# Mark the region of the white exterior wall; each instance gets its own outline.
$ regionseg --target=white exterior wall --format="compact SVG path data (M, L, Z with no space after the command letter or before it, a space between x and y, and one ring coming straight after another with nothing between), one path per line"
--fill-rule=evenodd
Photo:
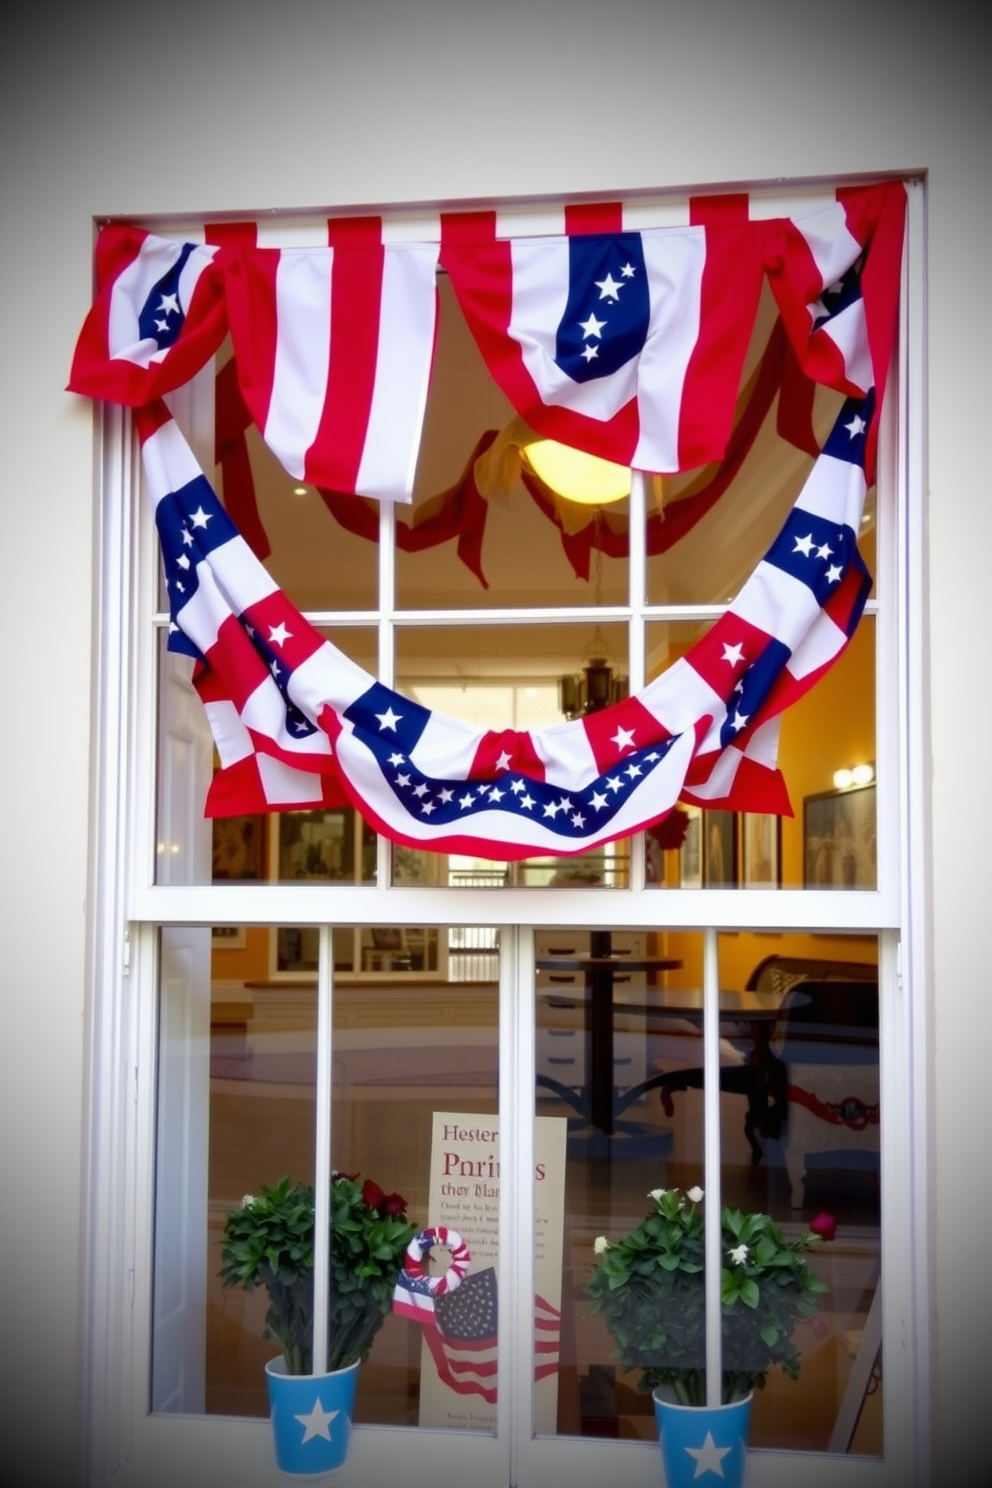
M29 1480L59 1487L80 1481L78 1350L86 1211L86 1056L90 1006L86 938L94 558L93 438L90 405L63 392L76 334L90 300L94 216L176 214L586 193L916 170L929 175L929 613L932 765L933 1085L937 1437L942 1482L976 1445L992 1334L987 1257L991 1223L985 1140L989 1032L984 847L989 825L982 674L992 512L987 444L992 404L985 284L992 240L991 119L982 6L951 0L931 8L692 0L559 0L285 0L272 8L258 2L49 8L16 0L0 41L0 202L3 212L2 427L4 726L0 738L4 790L0 959L0 1327L6 1352L0 1408L0 1475L38 1452Z

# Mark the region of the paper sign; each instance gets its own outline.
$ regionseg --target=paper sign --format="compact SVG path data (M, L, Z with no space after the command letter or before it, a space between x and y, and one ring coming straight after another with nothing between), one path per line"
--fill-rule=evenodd
M448 1226L465 1242L471 1257L464 1281L448 1295L435 1300L436 1327L425 1326L420 1393L420 1425L495 1432L497 1343L496 1330L500 1172L499 1119L491 1114L434 1112L428 1210L430 1227ZM535 1253L534 1370L535 1430L540 1434L555 1434L557 1427L558 1355L560 1336L565 1159L567 1122L564 1118L538 1117L535 1123Z

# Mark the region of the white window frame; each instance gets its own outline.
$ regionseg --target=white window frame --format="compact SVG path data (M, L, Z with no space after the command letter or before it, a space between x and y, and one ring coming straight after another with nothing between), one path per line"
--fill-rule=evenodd
M313 886L255 885L249 915L237 886L166 886L153 883L155 643L146 622L149 578L157 569L152 522L139 509L141 472L126 412L98 409L97 484L100 497L95 624L97 628L89 965L90 996L84 1302L86 1482L158 1483L166 1471L207 1487L232 1472L245 1486L283 1481L267 1469L268 1424L255 1421L147 1416L154 1115L156 926L172 924L315 923ZM888 1294L883 1321L885 1461L815 1456L818 1484L928 1484L933 1381L928 1364L932 1317L932 1081L928 823L926 783L925 568L924 187L910 181L899 353L881 439L877 725L878 779L879 890L840 895L799 890L735 891L582 890L581 916L615 930L655 925L665 910L680 928L748 929L757 921L781 930L831 928L880 933L881 1015L886 1034L882 1063L883 1269ZM530 1231L532 1194L505 1188L501 1218L501 1295L518 1298L505 1323L499 1434L492 1439L377 1429L360 1430L339 1481L346 1485L398 1476L406 1482L502 1481L506 1464L513 1484L519 1467L530 1484L562 1475L579 1487L613 1477L632 1487L657 1483L657 1450L644 1444L532 1438L528 1373L511 1396L507 1361L516 1341L528 1338L532 1257L510 1239ZM370 888L321 891L320 922L448 924L494 924L505 930L500 1027L518 1062L515 1086L502 1060L501 1124L510 1166L529 1172L534 1141L527 1103L512 1098L534 1084L534 1029L514 985L533 988L533 930L574 919L576 902L569 890ZM750 1488L790 1484L810 1467L809 1453L753 1452ZM391 668L391 629L382 620L383 660ZM391 546L383 541L379 561L390 580Z

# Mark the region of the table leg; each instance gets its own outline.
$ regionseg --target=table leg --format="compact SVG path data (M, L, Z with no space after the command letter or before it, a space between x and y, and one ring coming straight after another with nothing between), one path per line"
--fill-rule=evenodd
M613 1092L614 1088L613 1016L613 972L611 966L590 967L590 1019L587 1061L587 1077L590 1115L593 1124L609 1136L614 1132ZM590 932L591 957L608 959L612 952L611 931L594 930Z

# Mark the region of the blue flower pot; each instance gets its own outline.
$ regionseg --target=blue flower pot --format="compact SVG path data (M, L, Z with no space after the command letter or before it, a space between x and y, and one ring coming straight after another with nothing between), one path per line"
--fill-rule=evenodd
M720 1488L740 1488L744 1480L752 1394L739 1401L714 1407L684 1406L659 1397L661 1392L655 1390L653 1400L667 1488L707 1488L707 1481Z
M347 1456L359 1364L329 1374L293 1376L286 1373L284 1359L280 1357L265 1364L277 1468L286 1473L311 1475L327 1472L343 1465Z

